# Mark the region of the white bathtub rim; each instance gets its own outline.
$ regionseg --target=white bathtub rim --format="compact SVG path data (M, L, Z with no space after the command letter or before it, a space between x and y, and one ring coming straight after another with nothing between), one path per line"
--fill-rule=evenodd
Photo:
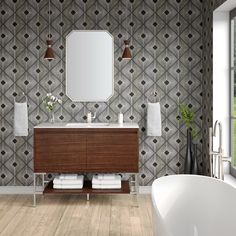
M171 189L168 184L173 182L173 186L179 182L182 182L181 179L189 185L189 182L191 185L191 179L194 179L197 183L199 178L201 183L202 182L208 184L213 184L216 186L223 187L222 190L230 193L234 195L231 196L236 196L236 189L229 184L221 180L209 177L210 176L189 175L181 174L183 175L175 175L165 176L158 179L153 182L152 187L152 193L153 213L158 219L159 224L158 222L159 227L158 234L168 236L174 236L173 231L169 231L169 226L167 225L166 227L166 223L164 219L162 222L162 210L159 209L160 205L160 201L158 199L158 194L162 194L162 187L169 189ZM232 233L228 233L224 234L221 233L220 235L231 236L232 236ZM235 225L234 227L234 233L236 230ZM220 234L213 234L215 235L219 235ZM232 219L232 213L231 215L230 219L231 217ZM205 233L204 236L206 236Z
M167 178L175 180L177 177L178 179L185 178L190 178L194 179L196 178L203 179L207 179L213 182L218 183L221 185L229 186L226 188L235 189L233 186L228 183L216 178L213 178L209 176L200 175L182 174L175 174L177 175L173 175L163 176L153 181L152 186L151 194L153 203L154 203L156 209L158 212L158 208L156 204L156 199L154 195L155 191L156 193L155 189L156 189L158 185L162 184L162 182L167 180Z
M199 175L183 174L177 174L173 175L163 176L153 181L152 186L152 194L153 192L153 187L154 189L156 185L160 184L160 183L168 178L176 179L177 178L190 178L194 179L192 178L208 179L208 180L217 182L221 184L225 184L231 188L235 188L232 185L227 182L224 181L220 179L214 178L209 176Z

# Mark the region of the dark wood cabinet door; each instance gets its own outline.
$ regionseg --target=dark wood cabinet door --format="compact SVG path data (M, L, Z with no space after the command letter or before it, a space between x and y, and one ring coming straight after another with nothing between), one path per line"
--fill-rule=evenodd
M89 134L87 137L87 171L90 172L138 172L138 155L139 157L138 148L138 131L130 132L125 132L123 133L116 130L114 133L108 132Z
M71 130L59 129L35 129L34 138L34 172L51 172L70 173L82 171L85 171L86 167L86 136L77 131L75 132Z

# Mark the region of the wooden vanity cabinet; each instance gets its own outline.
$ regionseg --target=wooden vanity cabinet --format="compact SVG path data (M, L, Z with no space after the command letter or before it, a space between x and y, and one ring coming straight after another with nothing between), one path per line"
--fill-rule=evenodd
M34 128L34 172L57 173L74 173L78 172L97 173L114 173L118 172L125 173L138 173L138 167L139 146L138 139L138 128Z
M83 171L86 167L86 135L78 133L73 130L51 129L35 129L34 136L34 171L37 172L48 172L46 173L55 172L66 173Z
M120 132L116 131L116 132L97 133L89 134L87 137L87 170L90 172L128 172L133 173L138 172L138 138L137 133L125 132Z

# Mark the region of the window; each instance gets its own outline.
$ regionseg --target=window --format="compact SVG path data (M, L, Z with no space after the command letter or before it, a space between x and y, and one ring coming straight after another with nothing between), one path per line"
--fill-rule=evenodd
M231 88L231 112L230 116L231 128L231 147L232 165L235 169L236 167L236 9L235 9L230 12L230 19L231 31L230 29L231 37L230 36L231 41Z

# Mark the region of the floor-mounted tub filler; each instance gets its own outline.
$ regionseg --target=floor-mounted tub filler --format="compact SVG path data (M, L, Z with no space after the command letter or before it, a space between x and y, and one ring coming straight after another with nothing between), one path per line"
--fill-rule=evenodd
M210 176L216 178L223 180L224 180L224 162L231 162L231 157L228 157L224 156L223 149L222 141L223 139L222 135L223 133L222 123L220 121L216 120L216 121L214 124L214 128L210 127L209 130L209 155L210 161L209 159L210 167ZM217 137L217 127L219 131L218 134L219 143L218 141L219 147L218 145L218 150L213 150L213 138L216 137Z
M236 189L221 180L204 176L190 175L174 175L170 176L162 177L153 182L152 189L153 215L154 235L157 236L232 236L236 235L236 225L235 221L236 209Z

